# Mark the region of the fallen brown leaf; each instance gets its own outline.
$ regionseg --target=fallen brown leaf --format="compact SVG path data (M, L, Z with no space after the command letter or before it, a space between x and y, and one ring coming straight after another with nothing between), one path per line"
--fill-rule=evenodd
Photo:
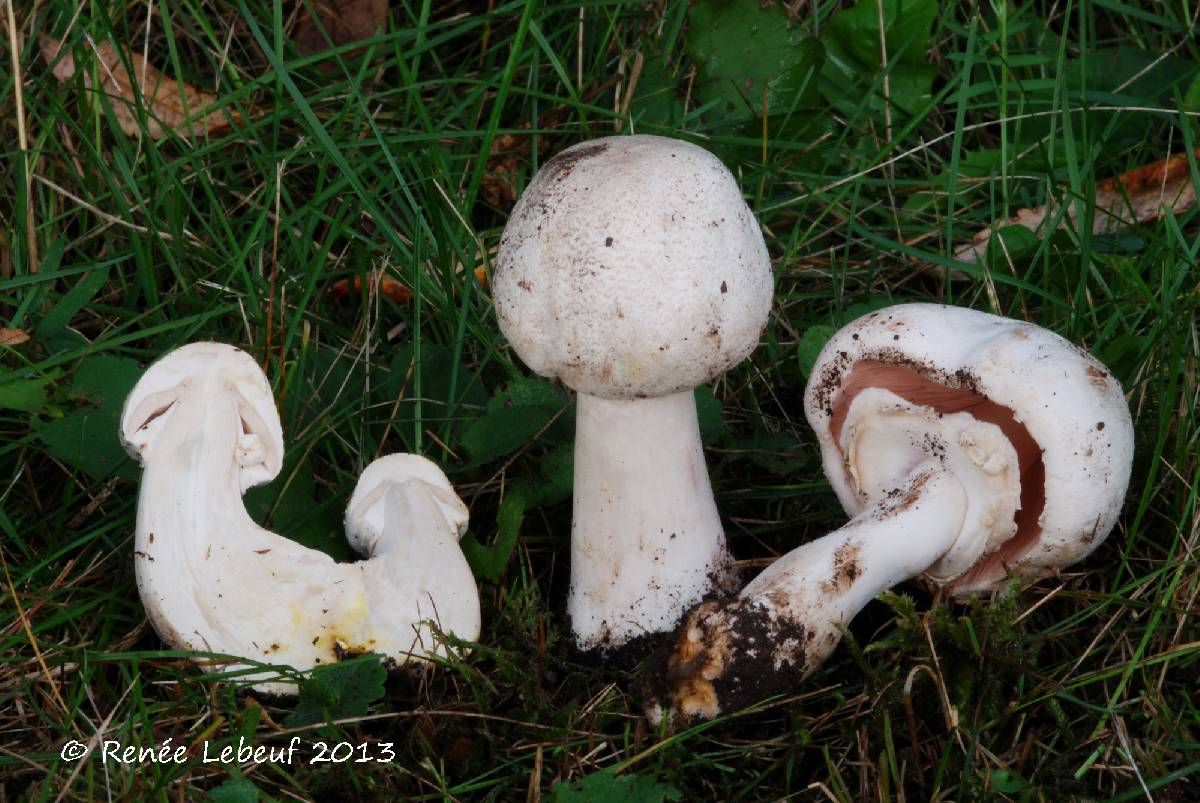
M371 277L371 285L377 285L379 291L398 304L405 304L411 301L414 296L412 290L400 282L390 277L384 276L379 276L378 272L374 272ZM350 293L352 287L354 294L362 293L363 277L356 277L352 280L344 279L333 284L328 291L329 295L338 298L346 298Z
M386 28L388 8L387 0L306 0L300 0L301 15L293 36L301 52L307 54L320 52L329 48L326 37L335 46L372 37L378 31Z
M0 328L0 346L14 346L24 344L30 340L30 335L21 329L7 328Z
M187 139L199 134L216 132L226 129L242 117L236 112L219 108L202 115L217 104L215 95L167 78L139 54L130 51L125 62L116 48L106 41L96 45L91 52L99 58L99 64L77 64L72 51L63 48L60 40L43 34L39 40L43 57L53 68L53 74L62 82L70 81L81 68L86 87L93 88L92 81L98 78L101 90L109 96L120 127L127 135L136 136L144 132L153 139L160 139L173 132ZM143 122L138 106L139 99L147 113ZM126 61L132 67L136 81L125 68ZM61 49L62 57L55 63Z
M1192 181L1187 156L1176 155L1132 170L1116 177L1106 179L1096 184L1092 234L1108 234L1135 224L1156 220L1168 209L1176 213L1184 211L1196 203L1196 188ZM1004 226L1019 225L1037 233L1055 215L1058 205L1053 203L1044 206L1020 209L1013 217L976 233L970 242L955 249L954 257L973 265L985 253L993 231ZM1076 222L1078 208L1073 203L1060 223L1060 228ZM1193 153L1200 158L1200 147Z
M380 276L377 271L372 273L369 279L373 284L377 283L379 291L398 304L407 304L413 299L414 295L412 290L397 280L386 276ZM346 298L352 291L356 294L362 293L363 277L356 277L352 280L346 279L340 280L332 285L327 293L334 298ZM481 266L474 269L474 276L477 283L482 287L487 287L487 277L485 269Z

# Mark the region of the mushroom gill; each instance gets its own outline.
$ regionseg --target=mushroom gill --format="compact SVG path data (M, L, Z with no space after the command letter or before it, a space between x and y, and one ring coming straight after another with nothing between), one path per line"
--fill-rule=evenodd
M960 578L963 582L983 577L1003 577L1005 565L1024 555L1037 542L1040 529L1039 520L1045 505L1045 470L1040 447L1011 409L967 388L953 387L925 376L912 367L876 359L865 359L856 362L844 378L833 401L830 428L835 443L840 443L842 430L852 402L866 388L883 388L913 404L931 408L942 414L969 412L975 419L998 426L1016 449L1020 470L1020 506L1015 515L1016 533L996 551L983 556Z

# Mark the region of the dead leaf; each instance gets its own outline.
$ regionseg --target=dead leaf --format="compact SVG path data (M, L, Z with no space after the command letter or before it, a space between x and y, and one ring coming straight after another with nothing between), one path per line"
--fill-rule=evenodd
M373 285L377 284L379 291L398 304L407 304L413 299L414 295L412 290L397 280L383 275L382 278L376 270L369 279ZM328 290L328 294L335 298L347 298L353 288L353 293L358 294L362 293L363 277L356 277L352 280L343 279L333 284ZM487 275L484 267L480 266L473 271L475 279L479 286L486 287L488 283Z
M43 57L52 67L53 74L62 82L70 81L81 67L85 85L90 89L98 78L101 91L108 95L120 127L129 136L138 136L143 132L153 139L161 139L173 132L187 140L198 134L218 132L241 120L239 113L219 108L200 115L217 104L215 95L167 78L138 53L130 52L125 60L111 43L103 42L90 49L90 53L98 57L98 64L87 63L78 66L71 50L63 48L60 40L43 34L39 40ZM127 62L134 71L136 82L124 66ZM138 102L146 111L144 121ZM61 49L62 57L55 62Z
M299 49L302 53L309 54L320 52L329 48L329 42L336 46L369 38L386 28L388 9L387 0L300 0L300 18L293 35Z
M464 762L469 758L475 743L471 738L464 736L457 736L444 751L442 755L442 759L447 765L454 766Z
M0 328L0 346L15 346L23 344L30 340L30 335L23 330L11 328Z
M370 278L371 287L377 287L380 292L398 304L406 304L412 300L414 296L413 291L400 282L390 277L382 276L376 270ZM346 298L350 293L352 287L355 294L361 294L363 285L363 277L356 277L352 280L343 279L333 284L327 293L336 298Z
M1196 203L1196 188L1192 181L1187 156L1175 155L1163 160L1137 168L1114 178L1106 179L1096 184L1092 234L1108 234L1133 225L1157 220L1167 209L1178 214ZM1019 225L1037 233L1044 226L1046 221L1055 217L1058 204L1052 203L1041 207L1021 209L1012 217L975 234L970 242L957 248L953 256L964 262L974 264L985 253L993 231L1004 226ZM1071 205L1060 223L1060 228L1075 224L1078 212L1076 203ZM1194 153L1200 159L1200 147Z

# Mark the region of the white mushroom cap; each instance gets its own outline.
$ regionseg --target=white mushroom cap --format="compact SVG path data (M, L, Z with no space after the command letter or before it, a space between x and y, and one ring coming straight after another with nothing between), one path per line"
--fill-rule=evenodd
M610 399L663 396L703 384L741 361L754 349L769 312L773 279L764 240L733 176L715 156L694 144L662 137L640 135L603 138L582 143L562 151L543 166L515 206L500 243L494 281L494 301L501 329L525 363L540 375L558 378L579 392Z
M1100 362L1053 332L1031 325L967 309L931 304L905 304L870 313L840 330L823 350L815 364L805 396L805 410L820 443L825 471L847 513L853 516L865 508L832 426L846 380L866 361L905 366L926 379L951 388L970 391L1008 409L1041 450L1040 460L1044 473L1044 502L1031 534L1019 534L959 576L951 588L958 595L989 590L1008 575L1035 576L1082 559L1102 542L1114 525L1126 494L1132 462L1133 432L1131 419L1120 385ZM1030 489L1022 488L1022 502L1029 505Z
M278 474L282 459L281 426L266 378L246 353L221 343L196 343L177 350L150 367L129 396L122 417L122 440L144 467L138 506L135 548L138 589L149 620L164 641L177 648L226 654L262 663L283 664L302 670L355 653L376 652L394 665L448 654L440 631L470 641L479 636L478 590L456 540L466 527L467 512L443 473L426 459L410 455L382 457L364 471L347 514L348 538L368 559L340 565L327 555L265 530L250 518L240 498L246 486ZM255 671L240 678L267 692L294 693L294 684L271 679L272 673Z

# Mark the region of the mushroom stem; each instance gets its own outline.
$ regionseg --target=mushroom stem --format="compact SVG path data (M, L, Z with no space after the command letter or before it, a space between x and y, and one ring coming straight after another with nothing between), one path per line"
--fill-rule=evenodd
M659 676L651 677L646 715L655 723L666 716L713 717L791 688L826 659L839 642L843 627L877 594L928 569L956 544L970 503L961 483L934 460L918 464L902 485L867 508L841 528L778 559L730 601L704 603L689 614L666 662L657 662Z
M950 550L959 535L968 506L968 497L956 477L928 462L917 469L900 489L863 511L838 530L788 553L760 574L738 594L740 599L778 605L778 615L786 616L805 626L813 645L805 656L812 667L824 661L840 639L841 628L878 594L925 571Z
M671 631L685 612L713 590L728 591L731 561L709 481L692 391L636 400L610 400L582 393L578 395L575 456L571 586L568 607L577 646L582 650L618 648L637 636Z

